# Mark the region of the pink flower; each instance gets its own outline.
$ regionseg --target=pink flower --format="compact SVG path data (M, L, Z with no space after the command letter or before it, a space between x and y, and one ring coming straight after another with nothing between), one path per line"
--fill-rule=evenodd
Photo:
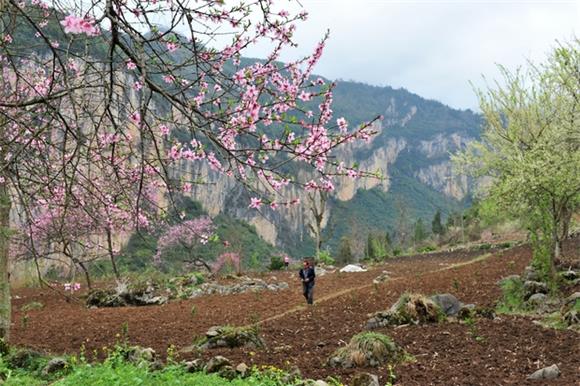
M168 135L170 132L170 130L168 126L164 124L163 124L159 126L159 129L162 135Z
M169 52L173 52L177 50L178 49L178 45L176 43L172 42L168 42L167 41L166 46Z
M340 130L342 133L346 133L348 125L348 124L344 117L342 117L337 119L337 125L339 126Z
M100 32L98 27L94 25L95 21L91 18L87 17L83 18L72 15L68 15L60 24L64 26L65 33L80 34L84 33L89 36L97 36Z
M126 65L127 69L132 70L136 68L137 67L135 63L133 61L129 60L126 63Z
M11 35L8 34L4 36L4 39L3 37L4 42L8 43L8 44L13 42L13 40L11 36Z
M276 210L279 206L279 204L275 202L271 202L270 204L270 208L273 210Z
M254 197L252 197L251 200L249 207L250 208L258 209L261 207L262 203L262 199Z
M132 113L130 117L131 122L132 122L137 125L139 125L141 122L141 116L139 112L137 111L133 113Z
M134 84L134 89L138 91L142 89L143 85L140 81L136 81Z
M175 81L175 77L172 75L164 75L163 78L164 82L169 84L174 82Z

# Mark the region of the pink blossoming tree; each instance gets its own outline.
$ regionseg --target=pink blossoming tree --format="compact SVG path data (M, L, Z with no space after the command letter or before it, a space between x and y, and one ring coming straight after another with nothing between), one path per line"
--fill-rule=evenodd
M311 75L324 49L326 37L316 45L312 55L287 64L276 62L284 48L294 46L292 38L298 22L308 17L304 11L294 16L270 0L231 1L113 0L65 1L9 0L0 2L0 227L0 337L8 337L10 322L10 300L8 271L10 213L27 237L26 245L36 259L48 256L38 246L59 245L53 249L80 261L72 245L80 243L94 252L102 249L115 263L111 236L124 231L148 227L167 206L163 198L176 189L190 191L192 184L203 183L203 177L191 172L193 165L204 165L239 181L252 192L249 207L260 208L265 204L274 209L299 203L297 197L288 197L286 186L292 184L312 190L332 191L334 175L346 175L356 178L366 174L331 158L332 149L349 142L368 139L373 133L371 123L350 129L344 118L332 121L332 85ZM249 62L242 57L246 49L262 41L270 41L272 49L266 60ZM311 182L297 180L283 167L295 161L316 175ZM188 133L177 140L176 132ZM106 242L95 240L104 235Z

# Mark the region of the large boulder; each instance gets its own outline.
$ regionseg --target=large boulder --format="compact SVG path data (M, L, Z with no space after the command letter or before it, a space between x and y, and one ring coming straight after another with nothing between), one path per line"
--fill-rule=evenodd
M383 334L372 332L363 332L352 337L348 345L337 350L332 354L328 360L328 364L332 367L352 368L353 367L376 367L399 361L404 353L402 349L396 345L391 338Z
M540 293L543 294L548 294L549 290L547 284L543 282L528 280L524 282L523 290L524 288L524 300L528 300L532 295Z
M437 303L429 298L419 294L413 294L405 293L400 297L396 303L392 305L390 309L386 311L381 311L370 315L370 319L367 322L367 329L373 329L390 325L433 323L443 320L446 316Z
M213 326L207 331L205 336L201 341L198 346L203 349L210 349L222 347L234 348L235 347L241 347L262 348L265 346L264 342L258 333L258 330L254 327L252 327Z
M462 304L454 295L450 294L438 294L430 297L431 300L435 302L444 313L448 316L453 316L457 315L461 308Z
M213 357L210 359L205 367L205 371L208 373L213 373L221 371L222 369L226 367L230 367L231 369L232 364L230 360L222 356L217 356Z

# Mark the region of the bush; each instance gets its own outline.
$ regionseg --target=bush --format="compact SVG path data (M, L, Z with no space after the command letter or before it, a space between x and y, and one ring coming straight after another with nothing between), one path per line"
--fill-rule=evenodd
M417 252L421 254L424 253L432 252L437 250L437 247L432 245L429 245L422 247L417 250Z
M334 265L335 263L335 259L332 258L329 251L327 250L321 250L319 253L319 262L320 262L326 265Z
M525 301L525 293L523 281L518 277L511 277L503 280L500 284L502 291L502 297L497 306L497 311L504 313L514 313L527 311L528 307Z
M273 271L282 269L285 267L284 264L283 257L279 256L272 256L270 260L270 264L269 269Z

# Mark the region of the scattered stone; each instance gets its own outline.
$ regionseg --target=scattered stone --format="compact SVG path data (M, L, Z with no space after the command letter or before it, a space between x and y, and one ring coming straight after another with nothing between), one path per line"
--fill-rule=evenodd
M226 365L219 369L218 373L220 377L230 380L230 381L238 377L239 374L237 373L235 369L231 366Z
M532 295L540 293L545 294L549 293L548 292L548 287L546 283L535 281L528 280L524 282L524 298L525 300L529 299Z
M350 386L380 386L378 378L376 375L368 373L364 372L366 373L357 373L351 380Z
M244 363L242 362L236 366L235 370L241 377L245 377L247 376L249 371L249 367Z
M239 283L231 285L223 285L215 283L204 283L198 287L191 290L190 298L195 298L201 296L214 294L227 295L251 292L257 292L266 290L275 291L285 290L289 288L289 286L286 282L272 283L267 283L266 281L259 279L252 279L248 277L239 278Z
M226 366L227 366L231 367L231 363L230 360L222 356L217 356L213 357L210 359L205 367L205 371L208 373L214 373L219 371Z
M150 364L155 361L156 353L152 348L145 348L138 346L133 346L128 349L127 354L127 360L132 363L137 364L144 364L142 363Z
M198 347L204 349L211 349L221 347L229 347L227 348L241 347L262 348L266 345L258 334L256 327L242 327L220 326L212 326L206 333L205 337Z
M385 282L389 279L390 276L388 275L391 274L387 271L383 271L381 274L374 279L373 278L373 283L375 284L379 284Z
M548 367L543 368L535 372L527 377L527 379L531 380L554 379L558 377L561 373L561 372L556 364L555 364Z
M444 313L448 316L456 316L461 308L462 304L454 295L450 294L436 294L438 295L431 296L430 299L435 302Z
M184 362L186 372L191 373L198 372L204 370L206 364L203 360L199 358L192 361L190 361Z
M386 311L382 311L369 315L370 319L367 322L367 329L373 329L393 325L415 324L424 323L438 322L447 316L434 301L420 294L411 294L405 293L398 299L396 303L392 305L390 309Z
M273 350L275 353L279 353L284 351L288 351L292 349L292 346L288 345L280 345L282 346L277 346L273 348Z
M580 274L577 272L571 269L569 269L566 271L559 272L559 276L563 279L568 281L572 281L577 280L580 276Z
M113 307L136 306L160 305L168 303L168 297L164 296L155 296L153 292L155 288L147 287L144 289L129 289L126 287L119 287L118 285L117 289L100 289L92 290L88 295L86 302L87 307L91 308L96 307Z
M532 281L539 282L541 278L539 274L533 267L529 266L527 266L524 270L523 274L522 275L522 280L525 281Z
M545 303L548 298L547 294L539 293L538 293L531 295L527 302L532 305L536 307L540 306Z
M332 367L352 368L353 367L376 367L391 363L397 362L401 357L403 350L395 344L391 338L383 334L371 332L363 332L352 337L348 345L340 348L333 353L328 360L328 365Z
M356 272L366 272L367 270L367 269L360 267L362 266L351 264L350 264L340 269L340 272L345 272L349 273Z
M42 370L42 375L45 376L64 370L68 365L68 363L66 359L58 357L49 360Z
M282 384L294 384L297 379L301 379L302 375L300 370L297 366L293 366L289 372L282 378Z
M326 381L322 380L316 380L313 384L312 382L312 386L329 386L329 385Z

